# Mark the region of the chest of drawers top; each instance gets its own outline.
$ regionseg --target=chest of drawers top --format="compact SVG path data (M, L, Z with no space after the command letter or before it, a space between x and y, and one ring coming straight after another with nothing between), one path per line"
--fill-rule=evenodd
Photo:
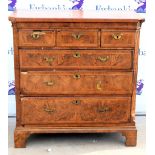
M79 10L59 11L26 11L18 10L13 13L13 14L9 16L9 20L10 20L13 22L116 22L137 22L144 22L144 18L140 17L139 15L134 12L125 11L127 12L119 11L83 11Z

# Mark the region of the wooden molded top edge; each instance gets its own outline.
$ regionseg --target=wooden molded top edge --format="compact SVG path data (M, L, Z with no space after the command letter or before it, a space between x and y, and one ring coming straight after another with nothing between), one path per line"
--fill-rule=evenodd
M35 11L21 10L17 10L19 11L15 11L12 15L9 16L9 20L12 22L142 22L140 23L144 22L144 18L140 17L137 13L133 12L125 11L87 11L78 10L60 11Z

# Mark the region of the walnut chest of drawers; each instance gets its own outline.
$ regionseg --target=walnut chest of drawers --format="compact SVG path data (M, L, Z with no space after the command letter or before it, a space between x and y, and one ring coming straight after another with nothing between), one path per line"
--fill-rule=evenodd
M136 87L138 52L140 27L144 19L139 17L133 13L126 14L121 12L92 12L76 11L54 12L26 12L18 11L9 17L13 27L14 51L15 76L16 96L16 127L14 137L15 147L25 147L27 138L32 134L37 133L103 133L120 132L126 139L125 144L128 146L136 146L137 132L135 124L135 109Z

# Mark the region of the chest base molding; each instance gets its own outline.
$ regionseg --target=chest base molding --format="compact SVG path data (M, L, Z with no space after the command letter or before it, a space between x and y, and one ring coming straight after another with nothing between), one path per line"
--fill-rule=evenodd
M49 127L18 127L16 128L14 133L15 147L18 148L25 148L27 140L31 134L39 134L60 133L121 133L125 138L125 145L128 146L136 146L137 132L137 130L135 126L126 126L112 127L108 127L109 126L105 127L69 127Z

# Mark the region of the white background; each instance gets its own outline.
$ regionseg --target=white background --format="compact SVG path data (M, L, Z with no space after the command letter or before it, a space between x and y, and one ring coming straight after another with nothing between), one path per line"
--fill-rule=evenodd
M155 59L155 48L154 44L155 44L154 38L155 32L155 20L154 16L155 12L155 1L153 0L148 0L147 5L147 12L146 14L147 18L146 22L148 29L147 28L145 37L147 38L147 42L146 42L149 53L146 58L147 63L145 63L144 67L145 73L148 77L145 83L146 84L145 88L145 92L146 96L144 101L147 105L147 135L146 133L147 139L147 155L154 155L155 153L154 145L155 133L155 124L154 126L155 119L155 89L154 91L155 85L155 69L154 71L155 62L154 57ZM7 114L8 104L7 85L8 81L7 66L8 59L7 54L7 48L8 44L7 40L10 39L9 36L6 35L8 31L7 26L6 27L8 20L7 22L8 14L7 10L8 2L5 0L1 0L0 3L0 13L1 29L4 31L1 31L0 36L0 53L1 51L0 60L0 74L1 72L0 81L0 132L0 153L3 155L7 155L8 153L8 127L7 129L8 123L8 116L7 118L8 112Z

